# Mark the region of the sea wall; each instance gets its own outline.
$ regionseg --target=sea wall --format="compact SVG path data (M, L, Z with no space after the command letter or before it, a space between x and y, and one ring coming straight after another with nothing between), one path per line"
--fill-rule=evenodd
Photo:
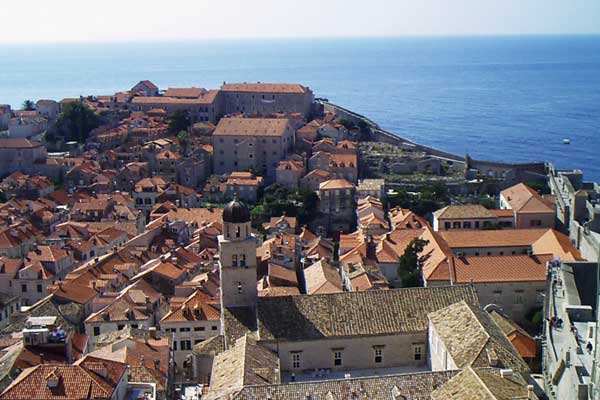
M362 121L368 125L371 129L372 136L374 141L387 143L424 152L429 155L452 162L464 163L466 158L441 150L419 144L390 132L383 129L376 123L370 119L366 117L338 105L329 102L325 100L317 100L323 105L324 111L329 111L335 113L339 118L347 120L357 124Z

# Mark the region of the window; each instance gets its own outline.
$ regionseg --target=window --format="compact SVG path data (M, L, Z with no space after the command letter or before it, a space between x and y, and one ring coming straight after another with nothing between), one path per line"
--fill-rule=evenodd
M238 259L237 255L233 254L235 255L232 255L232 265L233 267L237 267L238 265Z
M217 329L217 325L213 325L212 328L213 331L216 331Z
M194 339L194 344L197 344L202 342L204 340L200 339L196 339L195 341Z
M453 229L460 229L461 227L461 223L457 221L458 222L453 222Z
M241 283L242 282L238 282L237 287L238 294L242 294L243 292L243 287Z
M541 220L531 220L530 222L530 226L541 226Z
M190 332L191 330L191 328L189 327L183 327L178 330L181 332Z
M246 258L245 254L242 254L240 257L240 267L246 267Z
M118 330L123 330L125 326L124 324L118 324L117 329Z
M138 327L138 324L132 324L131 327L135 329L139 328Z
M451 229L451 223L449 222L445 222L444 225L445 229L447 230Z
M478 229L480 228L480 223L479 221L475 221L475 228Z
M340 350L336 350L338 351L334 351L334 366L341 366L342 364L342 351Z
M94 326L93 331L94 336L96 336L100 335L100 327L95 327Z
M292 368L295 369L300 369L301 365L301 358L300 353L292 353L291 358L292 356Z
M419 361L422 360L422 345L413 345L413 349L414 359L415 361Z
M173 341L173 351L177 351L177 341Z
M194 331L205 331L205 327L196 327L195 326Z
M21 287L22 292L25 293L27 292L27 286L26 284L22 284Z
M382 363L382 353L383 349L381 348L375 348L374 351L374 355L375 355L374 359L375 363L379 364Z
M180 344L181 350L191 350L191 340L183 340L179 342L181 343Z
M37 291L38 293L42 293L43 289L41 284L37 284Z
M463 228L466 229L471 229L471 222L469 221L465 221L463 224Z
M522 290L520 291L515 291L515 296L514 303L520 305L522 305L524 302L523 297Z

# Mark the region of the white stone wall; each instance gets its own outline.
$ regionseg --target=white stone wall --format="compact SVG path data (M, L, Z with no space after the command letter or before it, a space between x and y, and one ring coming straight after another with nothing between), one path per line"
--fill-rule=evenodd
M347 370L407 366L422 367L427 364L427 335L425 331L421 333L374 336L358 336L350 338L336 339L326 339L296 342L262 343L268 348L278 353L281 364L281 370L288 372L319 369L332 369ZM422 345L421 360L415 362L413 345ZM342 366L334 366L334 351L342 351ZM300 352L300 368L293 368L292 354ZM375 363L375 348L382 348L382 363Z

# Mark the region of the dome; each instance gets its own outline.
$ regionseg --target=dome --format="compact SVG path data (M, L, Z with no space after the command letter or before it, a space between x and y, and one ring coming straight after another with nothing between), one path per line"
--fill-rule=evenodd
M230 202L224 207L222 217L224 222L233 223L243 223L250 222L250 212L247 206L242 202L236 199Z

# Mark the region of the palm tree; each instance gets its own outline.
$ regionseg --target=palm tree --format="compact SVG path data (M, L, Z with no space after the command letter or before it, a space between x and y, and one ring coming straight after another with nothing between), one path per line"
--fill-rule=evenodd
M27 111L31 111L35 110L35 103L31 100L25 100L22 105L23 110Z

